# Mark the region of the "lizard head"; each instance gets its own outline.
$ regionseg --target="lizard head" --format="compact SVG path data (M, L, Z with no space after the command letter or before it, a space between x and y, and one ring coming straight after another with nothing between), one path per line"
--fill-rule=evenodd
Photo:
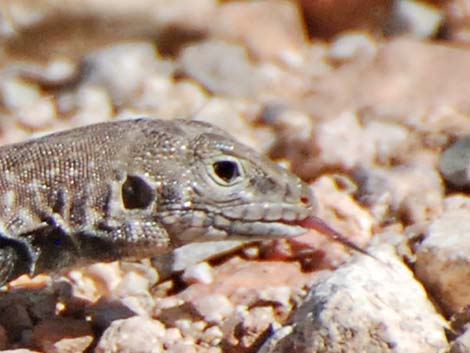
M238 142L224 131L204 123L192 121L179 121L178 128L182 128L172 146L178 145L178 152L167 158L167 167L155 169L154 174L160 174L162 170L171 171L161 178L156 212L159 222L163 224L174 239L182 244L192 241L244 238L249 240L297 236L307 232L301 223L314 213L315 199L308 185L294 175L252 149Z

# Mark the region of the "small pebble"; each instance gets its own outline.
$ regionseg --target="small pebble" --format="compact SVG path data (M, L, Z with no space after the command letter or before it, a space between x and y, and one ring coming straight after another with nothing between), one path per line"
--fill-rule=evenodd
M461 137L461 138L444 150L439 161L439 169L446 182L458 188L465 189L470 189L470 136Z
M233 312L234 308L232 304L226 296L219 294L212 294L210 295L204 296L199 299L195 301L194 305L199 314L203 316L206 321L220 323L222 320Z
M206 262L203 262L189 267L183 272L182 279L188 284L192 284L197 283L208 284L212 283L214 279L213 275L213 271L210 265Z

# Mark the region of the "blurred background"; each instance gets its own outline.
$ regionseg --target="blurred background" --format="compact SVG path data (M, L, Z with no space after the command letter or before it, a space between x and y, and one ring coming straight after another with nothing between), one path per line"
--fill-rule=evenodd
M453 247L437 262L438 255L425 247L415 264L413 239L420 239L428 224L452 209L464 209L459 215L430 230L440 236L435 243L445 247L448 229L468 229L469 196L454 191L470 190L470 143L456 144L440 164L441 152L453 142L470 133L470 0L280 0L256 1L171 0L0 0L0 145L47 133L94 123L147 116L160 119L198 119L216 124L251 146L288 167L312 185L319 202L318 215L359 245L391 243L411 267L417 279L430 290L427 294L450 315L465 313L459 325L468 327L468 253L457 231ZM5 294L0 304L0 348L32 346L47 352L53 337L70 337L69 331L87 339L65 352L88 352L96 346L96 352L109 352L119 339L134 339L136 348L159 341L174 352L254 352L274 323L283 324L316 278L319 269L333 269L350 255L340 246L332 244L318 235L310 234L290 242L280 241L254 246L237 255L202 267L210 280L186 273L181 279L171 279L156 287L158 275L144 275L152 269L98 265L67 276L73 288L60 313L56 292L47 295L46 310L42 297L29 306L19 304L24 297ZM403 326L383 317L368 331L372 344L390 321L408 335L412 326L420 341L409 335L416 348L439 337L430 353L448 345L441 322L433 335L408 319L416 298L416 288L411 286L412 299L402 295L405 282L378 278L363 293L388 293L376 284L397 285L396 297L409 304L396 315L403 319ZM120 326L111 322L126 315L100 299L107 297L138 314ZM346 313L334 316L363 324L364 313L352 315L348 306ZM459 275L444 273L454 267L451 259L464 269ZM340 277L359 285L356 278L368 278L364 274ZM362 335L346 329L347 343ZM418 322L433 323L417 312ZM166 326L166 338L162 342L160 331ZM373 296L373 309L365 312L379 312ZM397 348L387 341L385 351ZM402 352L426 352L417 348ZM354 298L347 290L344 298ZM337 330L324 341L330 342ZM88 304L75 300L84 297ZM380 351L362 348L356 351Z

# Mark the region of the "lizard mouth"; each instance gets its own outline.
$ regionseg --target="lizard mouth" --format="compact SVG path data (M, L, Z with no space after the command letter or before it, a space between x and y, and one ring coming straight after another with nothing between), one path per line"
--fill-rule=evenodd
M313 211L311 207L298 207L280 206L280 212L277 212L278 217L274 218L276 214L271 212L268 218L259 213L253 214L233 212L232 208L225 212L212 212L206 209L174 209L163 214L161 221L172 230L174 234L178 234L179 242L184 243L191 241L238 240L251 241L294 237L302 235L311 230L316 231L331 240L362 253L368 254L366 251L353 243L343 235L332 228L319 218L312 215Z
M278 219L273 221L262 222L258 221L249 222L241 225L241 229L237 229L237 220L232 226L230 231L234 234L244 234L247 228L250 230L251 236L259 237L261 239L265 239L285 237L287 238L294 237L304 234L311 230L313 230L325 236L330 240L341 244L348 248L364 254L368 254L366 250L355 244L342 234L331 227L321 219L311 214L308 216L293 220ZM300 217L303 213L299 213ZM267 231L267 233L262 234L262 233Z

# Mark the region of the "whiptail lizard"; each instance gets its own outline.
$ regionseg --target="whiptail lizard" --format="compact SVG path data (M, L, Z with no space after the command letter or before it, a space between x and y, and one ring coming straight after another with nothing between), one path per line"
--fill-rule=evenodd
M94 262L103 262L121 259L139 259L158 255L192 242L239 238L253 240L298 236L313 228L354 249L364 252L314 216L315 210L315 199L309 187L295 176L249 148L239 143L222 130L202 122L179 120L167 121L140 119L97 124L54 134L33 140L0 148L0 286L23 274L34 275Z

